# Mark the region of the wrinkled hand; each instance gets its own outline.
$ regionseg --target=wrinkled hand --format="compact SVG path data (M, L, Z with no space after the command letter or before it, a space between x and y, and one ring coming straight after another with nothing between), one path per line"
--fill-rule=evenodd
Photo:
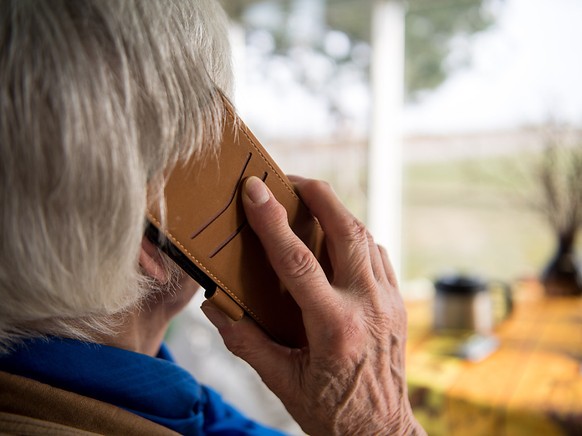
M406 331L406 313L386 251L375 243L366 229L340 202L330 187L325 183L297 178L293 179L304 201L323 228L334 273L333 282L329 282L323 270L313 255L288 226L285 210L258 178L251 178L246 182L243 200L249 223L262 242L274 269L301 308L309 345L302 349L291 349L275 343L247 317L235 323L207 302L202 309L219 330L228 348L255 368L265 383L281 400L290 413L308 434L317 435L346 434L425 434L412 415L407 393L404 366Z

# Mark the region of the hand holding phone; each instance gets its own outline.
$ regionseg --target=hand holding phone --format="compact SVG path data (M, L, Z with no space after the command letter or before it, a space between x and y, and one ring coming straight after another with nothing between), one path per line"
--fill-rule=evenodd
M414 418L407 395L405 371L406 315L394 273L385 249L376 244L364 225L343 206L329 185L319 181L294 178L293 182L310 210L319 221L325 234L334 277L329 275L288 225L283 207L259 179L250 179L244 186L243 202L249 223L262 242L273 267L301 308L309 346L297 350L284 347L274 342L246 317L235 322L206 302L202 306L203 311L220 333L227 348L252 366L264 382L281 400L287 409L307 434L377 434L420 435L426 434Z

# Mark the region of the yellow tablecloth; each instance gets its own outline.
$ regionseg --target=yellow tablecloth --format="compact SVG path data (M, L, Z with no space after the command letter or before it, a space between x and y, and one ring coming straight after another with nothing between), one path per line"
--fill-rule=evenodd
M531 284L519 287L514 311L510 318L497 327L495 334L500 341L498 350L477 364L444 353L449 338L431 333L432 305L428 301L407 303L409 318L409 331L407 351L407 373L410 397L416 417L431 435L582 435L582 298L544 298L538 286Z

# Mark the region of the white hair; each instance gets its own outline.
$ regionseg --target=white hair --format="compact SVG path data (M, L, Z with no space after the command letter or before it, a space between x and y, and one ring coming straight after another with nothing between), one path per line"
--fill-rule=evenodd
M58 1L0 0L0 352L22 337L54 334L85 339L111 328L108 318L139 302L149 289L139 270L138 259L143 233L148 186L164 179L159 175L181 159L218 145L223 107L218 88L229 95L232 81L225 14L214 0L168 1L129 0L119 1Z

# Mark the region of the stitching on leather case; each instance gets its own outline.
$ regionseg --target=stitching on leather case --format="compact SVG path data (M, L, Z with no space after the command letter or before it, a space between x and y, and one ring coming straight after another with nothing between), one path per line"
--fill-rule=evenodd
M217 277L213 274L171 233L169 231L165 234L168 237L177 245L200 267L225 291L236 301L258 322L262 325L267 327L260 317L255 313L241 300ZM148 211L148 218L155 224L159 227L161 227L160 221L155 218Z

